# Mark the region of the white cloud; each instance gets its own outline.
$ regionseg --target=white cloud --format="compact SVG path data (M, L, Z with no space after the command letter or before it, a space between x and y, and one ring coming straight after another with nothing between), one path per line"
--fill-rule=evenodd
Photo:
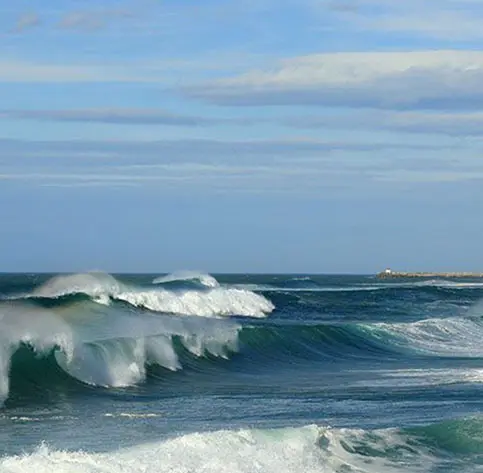
M480 109L483 105L483 52L471 51L441 50L437 51L338 53L310 55L283 60L271 69L257 70L229 78L216 80L186 89L186 94L222 105L310 105L404 109Z

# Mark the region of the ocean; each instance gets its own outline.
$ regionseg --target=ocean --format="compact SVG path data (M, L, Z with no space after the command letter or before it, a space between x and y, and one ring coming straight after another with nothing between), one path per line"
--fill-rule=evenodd
M483 472L483 282L479 280L378 280L374 276L250 275L215 275L187 272L164 275L112 275L98 272L68 275L28 274L0 274L0 472L150 473L155 472L191 473L430 472Z

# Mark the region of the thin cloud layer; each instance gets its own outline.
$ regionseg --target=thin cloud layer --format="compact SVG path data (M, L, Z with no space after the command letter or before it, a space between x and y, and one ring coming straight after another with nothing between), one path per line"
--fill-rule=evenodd
M207 193L218 192L267 193L273 192L327 197L344 191L347 198L362 192L375 193L384 192L387 197L398 192L393 183L416 186L467 181L481 181L483 177L483 163L478 159L481 147L458 148L458 160L454 159L455 149L443 144L433 147L395 144L347 143L287 139L278 141L224 142L208 140L185 140L139 143L122 141L116 142L108 141L90 142L76 141L54 142L33 142L5 140L0 143L0 180L5 184L33 186L76 187L139 187L155 189L161 192L169 191Z
M229 78L216 80L186 89L186 95L220 105L245 106L290 105L309 105L358 108L365 107L388 109L448 109L463 110L480 109L483 105L483 51L454 51L439 51L342 53L316 54L284 60L270 70L257 70Z
M126 83L133 82L141 82L145 79L135 75L125 66L83 65L74 63L70 64L62 63L42 63L39 61L30 61L4 60L0 59L0 83L87 83L85 82L93 83L122 82Z
M68 110L0 110L0 118L7 119L13 119L62 122L83 122L119 124L130 125L158 125L181 126L204 126L218 124L220 120L171 113L163 110L147 109L90 109Z
M308 0L308 5L315 13L326 14L327 10L339 13L337 17L341 23L355 32L364 32L372 34L383 34L401 38L401 34L412 39L417 38L421 39L456 42L479 40L483 39L483 32L480 19L483 13L483 4L477 0L441 0L437 2L423 2L416 0L407 0L403 2L390 2L386 0L355 0L339 4L343 7L334 7L334 5L323 0Z
M105 27L110 23L122 19L132 18L132 13L127 10L114 10L104 10L82 11L76 11L65 14L59 24L59 28L83 31L97 30Z
M421 134L432 134L452 136L456 137L483 136L483 112L458 113L444 112L391 111L370 109L366 111L359 110L348 113L335 112L318 115L310 114L279 119L278 123L290 128L310 130L336 129L343 130L386 130L398 132Z
M19 16L14 28L13 29L13 33L21 33L25 31L33 28L41 24L40 18L38 14L33 12L24 13Z

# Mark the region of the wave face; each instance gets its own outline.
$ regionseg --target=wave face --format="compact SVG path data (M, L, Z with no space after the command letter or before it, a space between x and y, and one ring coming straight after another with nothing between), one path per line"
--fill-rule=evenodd
M187 271L164 275L113 275L97 272L67 275L0 275L0 471L158 471L163 464L162 471L321 471L325 472L478 471L483 461L481 412L483 408L483 287L478 280L381 281L367 276L264 275L212 275Z

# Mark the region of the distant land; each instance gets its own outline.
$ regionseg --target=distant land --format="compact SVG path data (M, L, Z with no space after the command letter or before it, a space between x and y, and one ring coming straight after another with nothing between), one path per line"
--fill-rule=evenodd
M383 271L378 273L376 276L383 279L398 278L429 278L433 277L452 278L483 278L483 273L471 272L406 272L394 271L388 268Z

